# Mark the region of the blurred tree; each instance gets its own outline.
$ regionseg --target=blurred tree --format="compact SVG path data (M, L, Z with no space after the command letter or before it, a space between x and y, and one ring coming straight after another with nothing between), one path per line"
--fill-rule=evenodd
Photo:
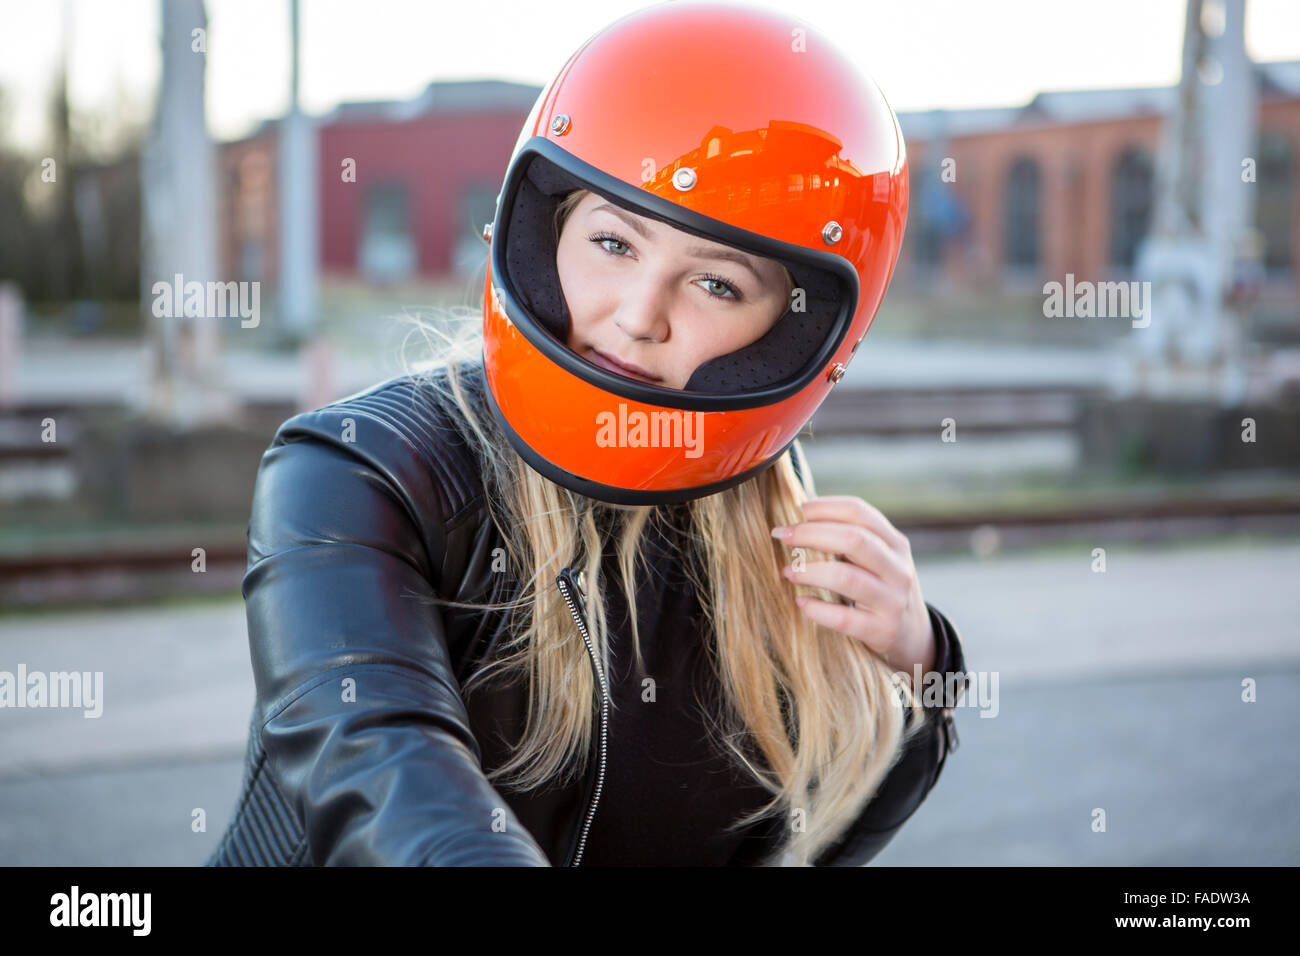
M24 294L30 297L32 273L32 225L25 197L25 184L31 169L31 161L9 147L9 125L12 111L9 93L0 87L0 280L15 280L24 290Z
M140 212L139 167L141 146L148 118L118 79L111 101L95 112L70 110L61 73L50 102L50 138L46 146L33 152L19 149L11 142L12 95L0 87L0 279L17 281L27 301L47 304L89 299L133 303L138 300L140 277ZM117 310L119 331L138 330L143 326L135 307ZM43 182L42 174L46 158L54 160L55 182Z
M86 291L82 235L75 204L79 178L73 151L67 77L67 47L65 43L51 98L52 157L55 161L56 177L53 183L42 181L41 186L53 190L53 202L49 224L49 243L42 247L41 259L48 277L50 297L62 301L84 297Z

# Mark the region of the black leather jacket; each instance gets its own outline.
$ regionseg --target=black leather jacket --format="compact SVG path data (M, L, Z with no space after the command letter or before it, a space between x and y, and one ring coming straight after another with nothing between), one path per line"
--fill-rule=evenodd
M484 777L485 749L497 746L489 728L520 727L526 704L521 689L477 691L464 700L460 688L503 635L504 614L440 607L411 598L439 594L470 602L501 601L517 583L492 569L494 549L504 544L485 510L483 485L452 405L404 375L282 423L260 464L248 531L248 567L242 583L256 691L242 791L232 819L206 865L579 865L586 833L598 809L604 753L594 754L580 783L527 794L501 793ZM816 865L861 866L877 854L925 799L956 741L951 709L934 709L923 733L914 739L848 833L816 860ZM935 671L965 673L961 643L950 621L930 605L938 646ZM586 609L576 581L564 574L561 586L585 642ZM621 745L596 733L595 747ZM482 367L470 378L482 392Z

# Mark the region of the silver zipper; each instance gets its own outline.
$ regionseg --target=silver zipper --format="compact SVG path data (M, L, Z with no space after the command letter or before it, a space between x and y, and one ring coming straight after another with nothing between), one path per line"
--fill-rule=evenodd
M601 686L602 707L600 731L600 751L598 775L595 790L583 824L575 854L568 866L578 866L585 848L586 839L601 795L605 773L609 700L609 694L604 672L589 636L587 626L580 605L584 591L579 575L575 576L569 567L565 567L557 578L561 593L579 629L592 661Z

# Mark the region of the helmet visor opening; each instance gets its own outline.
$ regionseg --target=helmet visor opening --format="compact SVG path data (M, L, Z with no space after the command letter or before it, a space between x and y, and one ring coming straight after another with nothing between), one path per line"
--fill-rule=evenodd
M544 336L562 348L545 347L546 353L579 375L605 387L639 397L655 394L746 397L764 405L794 394L819 374L846 334L856 307L857 275L844 258L748 232L679 205L595 169L544 138L536 137L518 150L499 199L493 231L492 276L511 318L526 336L540 346ZM578 188L595 192L626 211L660 221L674 229L781 263L795 279L795 289L783 313L765 334L743 347L700 363L681 390L616 375L584 360L568 348L571 319L556 265L558 242L555 213L564 198Z

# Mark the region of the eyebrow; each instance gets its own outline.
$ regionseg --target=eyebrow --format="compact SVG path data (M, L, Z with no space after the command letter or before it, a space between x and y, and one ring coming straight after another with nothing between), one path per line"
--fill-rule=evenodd
M686 250L687 255L733 262L749 270L761 285L764 281L747 256L737 251L697 246ZM620 217L641 236L648 240L652 237L634 215L609 203L604 203L593 208L592 212L601 211L609 211Z

